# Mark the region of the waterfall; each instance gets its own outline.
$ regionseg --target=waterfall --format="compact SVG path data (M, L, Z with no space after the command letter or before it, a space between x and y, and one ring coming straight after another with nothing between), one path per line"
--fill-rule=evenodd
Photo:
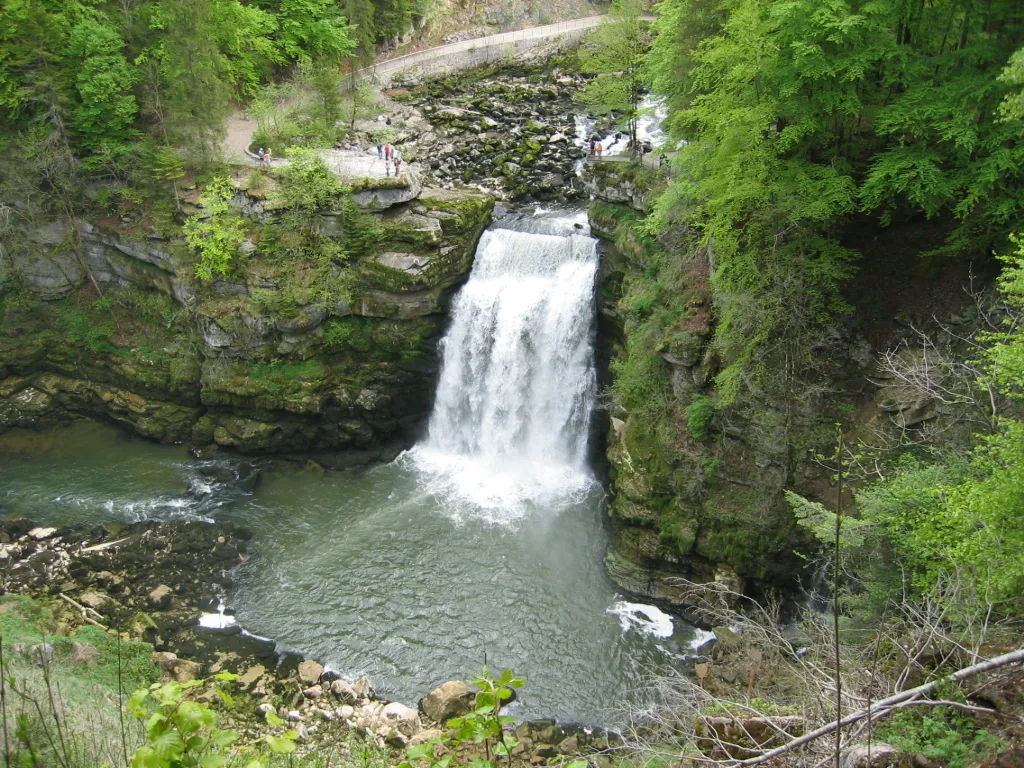
M470 278L453 302L451 326L441 343L442 366L427 438L409 453L417 468L425 474L427 491L441 497L457 516L472 514L505 523L592 489L594 482L586 462L590 418L596 395L593 343L595 311L594 288L598 259L595 240L589 236L584 215L547 215L524 217L488 230L482 236Z

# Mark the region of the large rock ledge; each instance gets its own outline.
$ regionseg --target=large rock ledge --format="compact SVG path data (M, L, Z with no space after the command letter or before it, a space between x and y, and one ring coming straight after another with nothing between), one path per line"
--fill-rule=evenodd
M366 677L349 681L310 658L277 650L274 641L249 635L228 616L218 612L223 598L232 588L234 568L261 566L250 531L229 524L193 522L141 523L124 526L52 528L23 519L0 521L0 595L25 595L46 602L59 626L67 633L86 622L153 645L153 661L165 670L165 676L183 683L226 671L238 675L234 718L262 725L266 711L277 711L311 748L337 737L336 727L352 729L381 746L398 750L442 736L447 719L464 714L474 703L474 691L460 681L449 681L423 696L417 708L379 697ZM596 755L618 744L617 738L602 729L538 720L518 726L517 762L537 764L583 754ZM610 768L608 757L598 756L601 767ZM466 762L477 755L466 752Z
M191 260L182 242L121 232L92 222L78 222L75 228L55 224L37 231L27 246L11 254L10 268L41 304L31 318L0 311L0 433L12 427L39 427L81 416L106 420L155 440L221 446L248 453L350 451L370 461L387 457L414 440L429 408L438 366L436 351L451 291L469 274L480 235L490 220L494 199L473 189L445 190L422 188L418 181L364 179L356 193L377 196L370 206L385 236L377 251L351 267L351 301L296 304L294 296L313 295L300 271L257 265L238 277L202 285L193 277ZM79 308L96 298L74 299L92 290L93 280L114 298L121 289L170 297L190 324L173 340L164 329L121 317L110 343L90 337L95 320ZM265 190L254 192L245 168L236 173L238 193L233 203L257 228L282 214L276 200ZM323 211L317 215L319 231L331 238L343 236L339 212ZM392 192L415 196L401 202L380 200Z

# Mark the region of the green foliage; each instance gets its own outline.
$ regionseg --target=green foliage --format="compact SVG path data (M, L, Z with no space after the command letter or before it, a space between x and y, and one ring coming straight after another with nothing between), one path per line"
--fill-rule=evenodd
M240 737L235 730L219 728L219 715L209 705L186 699L185 693L203 683L194 681L189 683L176 683L154 684L147 689L140 689L131 696L126 707L128 713L137 719L145 721L147 742L132 755L131 768L222 768L228 764L232 755L230 748ZM237 679L236 675L221 673L214 678L224 681ZM216 688L223 700L230 702L230 696Z
M195 270L199 279L208 281L217 276L225 277L231 273L239 253L239 248L246 239L246 225L241 216L230 208L229 201L235 196L235 189L229 177L216 179L208 185L199 200L204 212L189 217L183 227L188 245L200 255Z
M336 61L348 55L355 47L350 35L351 29L334 0L281 0L279 8L280 48L284 55L294 61L323 57Z
M501 714L503 703L512 698L513 690L524 686L524 680L509 669L504 670L496 679L491 674L485 665L481 674L474 677L473 682L478 689L473 710L461 717L450 719L447 725L452 730L441 743L436 741L410 748L406 754L406 760L398 768L449 768L455 759L459 746L464 743L484 744L486 759L470 761L471 768L494 768L494 759L504 758L511 767L513 751L520 741L505 727L515 722L515 718ZM573 768L583 768L577 763L572 763Z
M714 416L715 409L713 399L702 394L695 394L686 410L686 417L689 433L694 440L702 441L707 439Z
M220 50L224 53L226 60L224 77L236 98L258 94L260 84L270 76L273 67L286 62L286 56L274 39L279 22L275 14L254 4L221 1L212 3L211 12L212 30Z
M249 377L252 381L260 383L272 394L292 394L310 388L318 387L325 379L327 371L323 365L313 359L289 364L276 358L266 362L256 362L249 368Z
M341 97L342 77L337 61L327 58L319 58L312 60L304 60L300 66L300 71L303 82L310 87L315 95L312 101L311 123L305 131L314 133L316 143L332 147L339 136L338 124L342 117L342 101Z
M817 366L812 350L821 346L831 316L846 309L839 288L851 273L856 254L841 245L843 224L862 211L882 224L915 213L950 216L960 223L948 242L949 249L987 249L999 242L1024 207L1024 184L1016 170L1024 159L1020 122L998 118L1013 115L1014 66L998 77L1024 36L1024 19L1013 1L915 4L900 0L819 2L807 0L663 0L648 68L655 89L669 99L671 134L686 141L675 164L680 173L658 203L648 226L655 232L674 220L686 224L712 252L715 268L712 284L718 317L716 338L725 366L717 381L720 403L728 406L744 390L762 394L798 384L778 380L781 369L803 374Z
M348 317L328 320L324 325L323 347L332 354L349 355L361 361L370 360L408 360L420 356L424 339L434 328L433 323L424 320L396 321L374 318Z
M124 41L113 27L88 18L80 22L71 32L68 53L75 65L75 85L78 103L73 112L71 124L80 134L83 149L91 155L94 161L108 160L120 163L131 150L131 141L138 135L132 125L139 110L132 90L137 75L123 55Z
M645 85L643 67L645 54L649 45L647 30L642 21L643 7L640 0L614 0L605 19L589 37L579 52L579 64L581 71L594 76L586 85L580 96L580 102L593 112L604 115L614 114L630 135L632 146L636 146L636 132Z
M288 150L290 164L283 170L281 200L288 208L298 211L305 217L322 210L332 210L340 197L344 189L336 176L328 169L321 156L316 150L296 147Z
M977 765L1000 749L1003 743L997 736L978 727L969 715L948 707L921 707L899 711L885 722L880 734L883 739L904 753L923 756L931 761L936 761L951 768L969 768ZM943 696L964 702L963 694L958 689L955 696Z
M71 300L66 300L58 304L57 313L58 328L64 341L71 346L94 353L107 352L117 353L118 349L109 342L117 331L114 319L109 310L109 305L76 303Z

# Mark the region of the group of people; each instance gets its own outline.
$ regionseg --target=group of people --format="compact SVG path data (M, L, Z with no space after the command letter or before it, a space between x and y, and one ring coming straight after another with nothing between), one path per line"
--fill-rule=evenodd
M604 148L602 143L597 142L595 138L591 138L589 142L589 157L601 156Z
M400 152L389 144L377 143L378 159L385 159L386 174L390 178L392 166L394 168L395 176L399 176L401 172L402 158Z
M258 150L257 155L258 162L262 165L270 166L272 161L272 154L269 148L265 150L261 146Z

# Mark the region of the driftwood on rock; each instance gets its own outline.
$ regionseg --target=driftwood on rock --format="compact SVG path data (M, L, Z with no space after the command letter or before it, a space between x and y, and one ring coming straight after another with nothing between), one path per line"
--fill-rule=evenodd
M955 682L1008 665L1024 661L1024 649L1019 649L961 669L947 676L901 692L875 702L871 707L856 711L836 722L830 723L784 744L754 757L739 760L723 761L718 764L725 766L755 766L812 742L817 739L835 732L837 728L845 727L866 719L873 720L882 718L894 710L914 705L929 703L917 700L933 691L944 682L951 681ZM934 705L946 705L950 702L929 702Z

